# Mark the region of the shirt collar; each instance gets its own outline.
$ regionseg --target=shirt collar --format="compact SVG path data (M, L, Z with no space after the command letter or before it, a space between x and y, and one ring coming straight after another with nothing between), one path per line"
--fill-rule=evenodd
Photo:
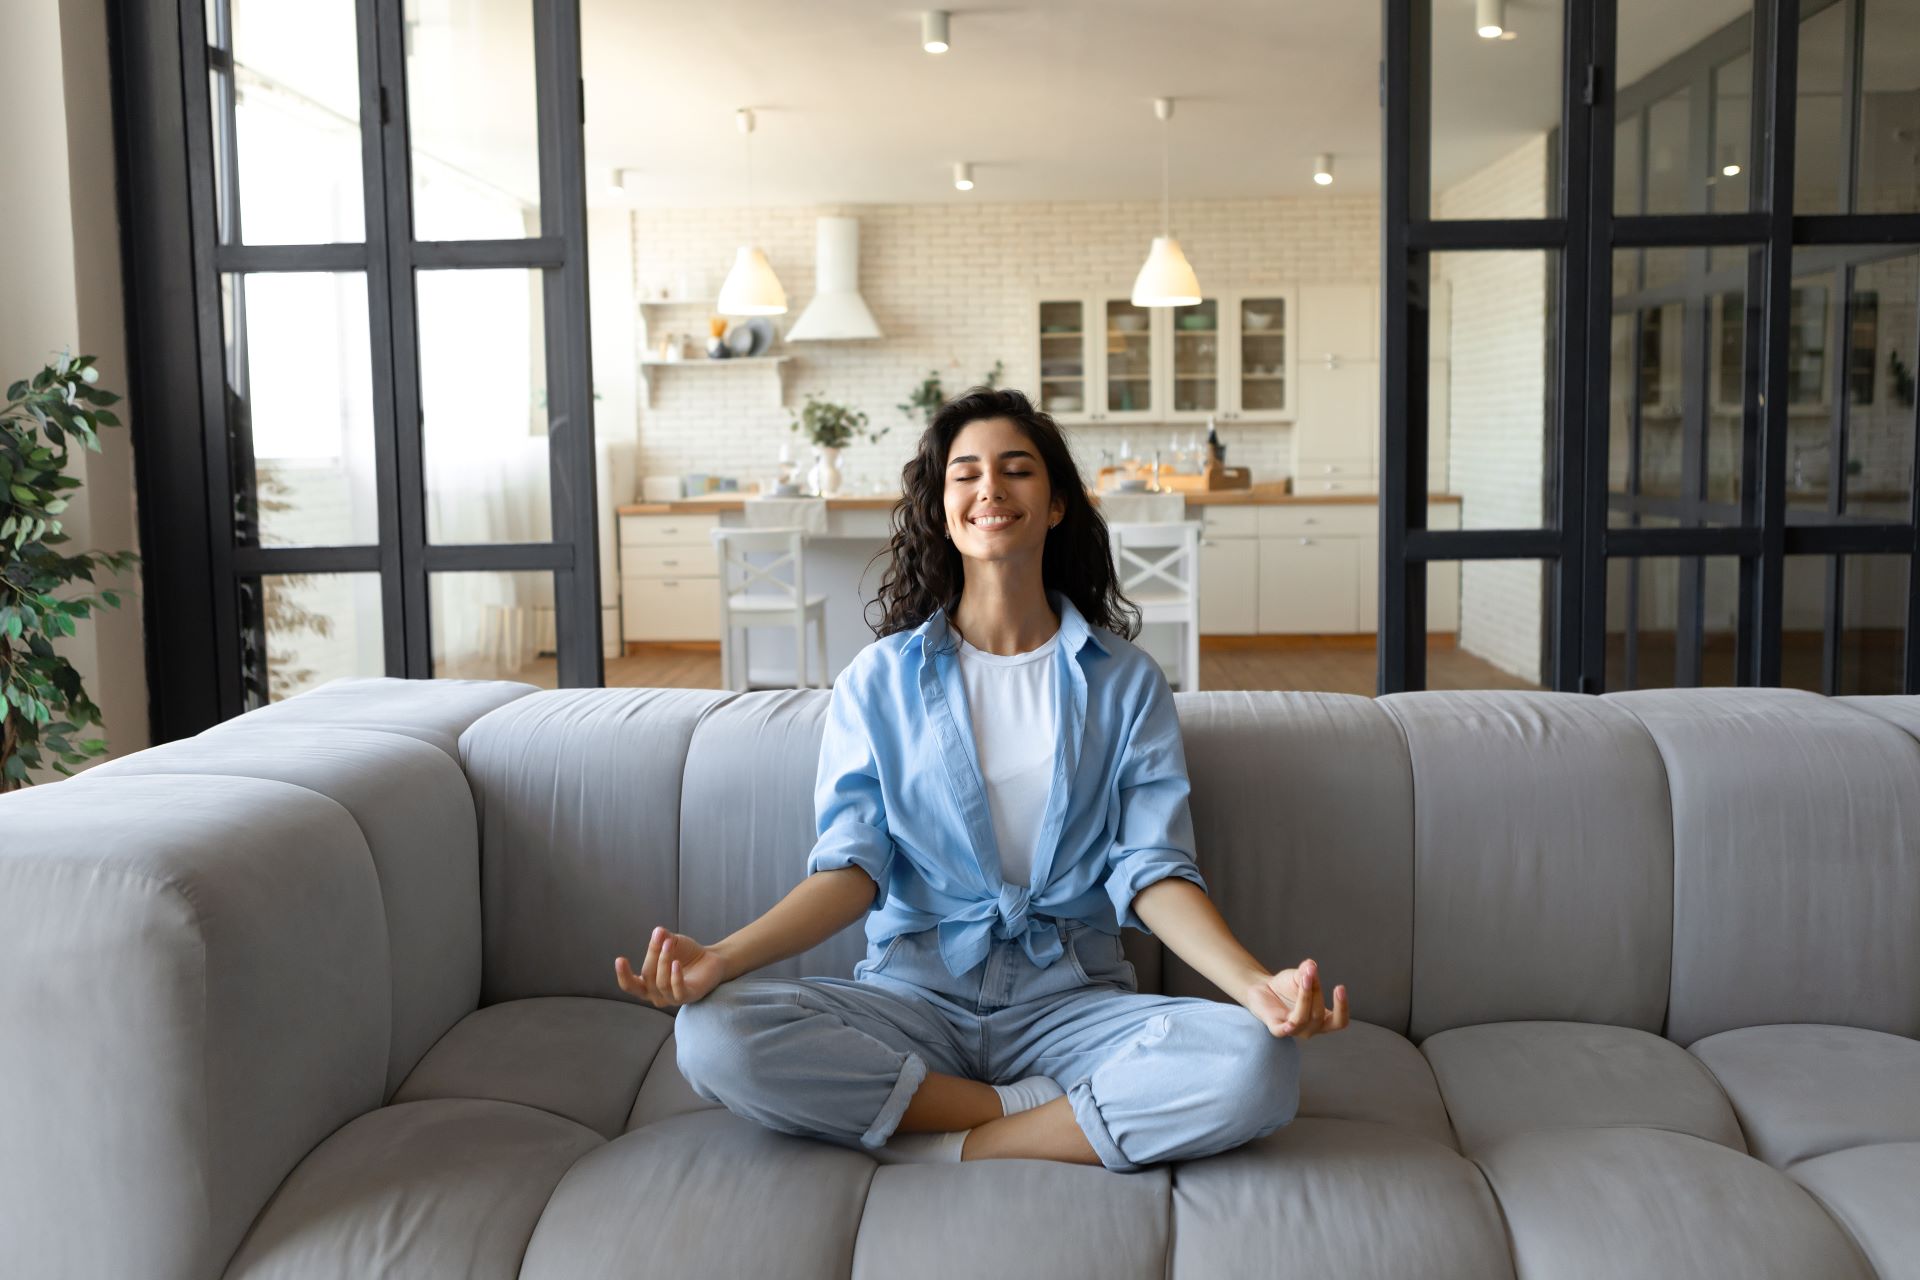
M1098 629L1092 627L1064 593L1048 589L1045 595L1058 612L1060 619L1059 633L1062 645L1071 655L1077 655L1083 645L1090 644L1103 655L1111 654L1110 646ZM936 609L912 634L921 638L922 655L943 651L948 645L952 634L945 607Z

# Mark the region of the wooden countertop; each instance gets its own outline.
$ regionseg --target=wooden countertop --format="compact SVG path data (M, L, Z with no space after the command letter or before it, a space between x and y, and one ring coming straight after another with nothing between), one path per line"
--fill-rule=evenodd
M1286 481L1257 484L1248 489L1185 492L1186 505L1376 505L1379 498L1373 494L1329 495L1293 494L1286 491ZM629 503L616 508L619 515L653 515L707 513L742 510L750 495L735 493L716 493L674 501ZM897 495L835 496L824 499L828 510L891 510L898 500ZM1430 503L1457 503L1462 501L1457 494L1430 493ZM1092 495L1097 505L1100 495Z

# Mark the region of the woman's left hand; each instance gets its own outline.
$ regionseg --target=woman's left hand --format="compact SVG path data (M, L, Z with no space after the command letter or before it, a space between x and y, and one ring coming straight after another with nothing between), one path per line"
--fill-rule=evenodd
M1350 1020L1345 984L1334 987L1334 1005L1330 1010L1324 1006L1319 981L1317 963L1309 958L1297 968L1289 968L1249 987L1242 1003L1277 1037L1290 1036L1301 1039L1346 1028Z

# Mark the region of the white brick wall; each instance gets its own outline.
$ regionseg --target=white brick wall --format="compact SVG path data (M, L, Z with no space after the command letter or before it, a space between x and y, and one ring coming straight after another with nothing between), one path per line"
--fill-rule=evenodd
M809 390L852 404L892 431L876 446L860 442L842 460L849 478L894 485L920 430L894 407L935 367L950 395L976 382L999 359L1006 365L1002 385L1032 392L1037 379L1030 297L1035 289L1130 284L1159 225L1159 203L968 203L759 209L753 239L764 247L789 296L790 312L773 320L783 334L813 295L815 218L836 213L860 218L861 290L885 336L881 341L780 344L776 349L796 357L787 368L787 403L798 408ZM1249 283L1377 281L1379 211L1373 197L1331 197L1172 204L1172 228L1206 289ZM700 471L760 478L770 472L783 439L807 456L775 400L774 371L742 370L660 371L656 406L639 405L637 474ZM632 214L636 287L688 271L714 294L749 226L746 209L640 210ZM1230 463L1252 467L1256 481L1288 474L1288 426L1221 426ZM1164 446L1172 428L1068 426L1076 459L1090 480L1101 450L1127 438L1137 453ZM711 305L703 302L646 308L637 341L642 347L665 330L693 333L704 344Z
M1548 376L1545 361L1550 260L1544 252L1437 254L1435 272L1451 286L1449 488L1462 496L1462 528L1542 528ZM1461 647L1524 679L1541 682L1542 590L1544 567L1540 562L1480 562L1466 562L1461 571ZM1543 134L1439 195L1438 214L1442 218L1539 217L1546 215L1547 139Z

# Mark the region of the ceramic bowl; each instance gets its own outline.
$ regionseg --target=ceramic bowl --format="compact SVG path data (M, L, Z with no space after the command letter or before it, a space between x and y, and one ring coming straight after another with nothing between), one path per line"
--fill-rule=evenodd
M1148 327L1149 317L1135 313L1124 313L1114 316L1112 323L1114 328L1126 332L1138 332L1143 331Z

